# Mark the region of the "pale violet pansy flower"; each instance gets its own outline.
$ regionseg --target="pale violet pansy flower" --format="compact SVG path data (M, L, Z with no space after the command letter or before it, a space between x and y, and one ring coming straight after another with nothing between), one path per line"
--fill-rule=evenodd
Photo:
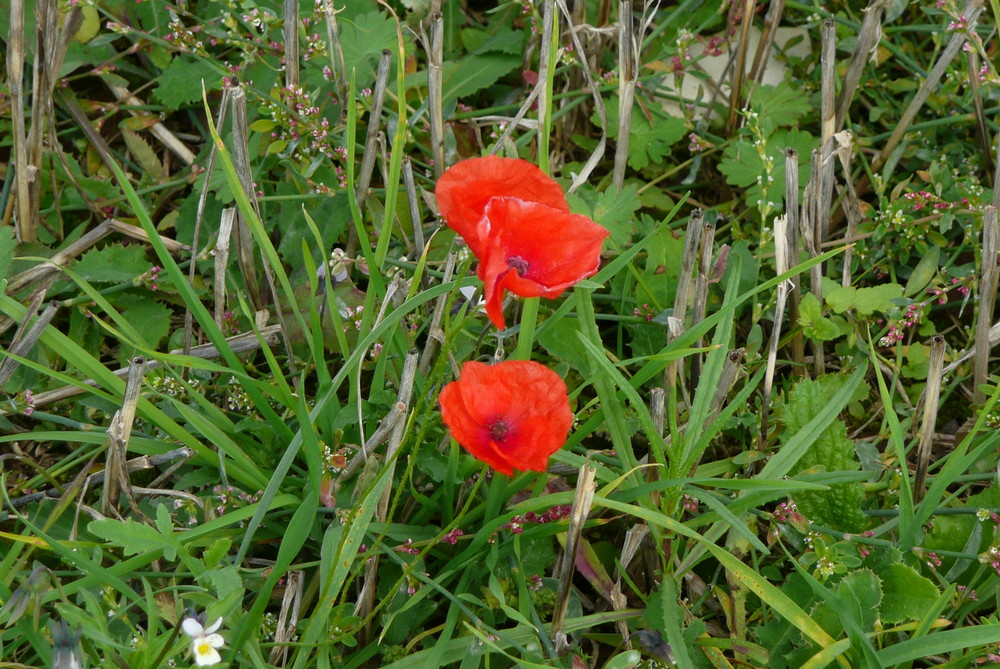
M215 632L222 626L223 618L219 617L213 624L205 628L198 618L189 617L182 620L182 628L186 634L192 638L192 652L197 666L209 666L221 662L221 657L217 649L224 645L224 638Z

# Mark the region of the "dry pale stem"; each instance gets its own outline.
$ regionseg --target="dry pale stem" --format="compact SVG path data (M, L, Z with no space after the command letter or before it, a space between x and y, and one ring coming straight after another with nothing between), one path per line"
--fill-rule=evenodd
M439 11L431 15L430 33L428 53L428 111L430 126L431 149L434 162L434 171L436 179L441 177L445 166L444 139L443 102L443 45L444 23L443 16Z
M146 360L142 357L134 357L130 365L121 407L113 417L107 431L109 438L105 471L107 472L101 497L101 512L105 515L117 514L119 493L124 493L133 511L141 518L143 514L139 509L131 489L131 483L125 465L128 444L133 426L143 380L146 370Z
M615 188L620 192L623 186L629 149L637 72L638 46L633 27L633 5L631 0L620 0L619 6L618 62L619 72L619 121L612 182Z
M987 399L981 388L988 378L989 370L989 358L991 350L990 337L990 325L992 320L997 290L998 273L997 269L998 245L1000 241L1000 227L998 223L997 208L992 205L984 207L982 249L980 257L982 266L979 276L979 293L977 301L977 324L975 340L976 351L974 359L973 386L973 401L979 405Z
M922 409L922 420L914 481L913 498L915 503L919 503L925 492L925 483L931 452L938 410L938 405L943 378L942 372L945 348L944 336L938 335L931 340L927 383L924 394L924 403Z
M881 38L881 21L885 8L890 5L890 0L871 0L866 9L855 47L836 103L836 129L843 127L849 107L861 78L866 63L873 49Z
M735 62L735 68L730 95L728 119L726 128L727 136L732 136L737 126L737 115L740 108L742 96L741 94L746 72L746 62L750 30L755 12L756 0L744 0L740 39Z
M285 84L289 87L299 87L299 38L298 31L300 23L299 18L299 0L284 0L284 15L285 19L283 28L285 55L284 59L285 71Z
M221 214L219 230L214 253L214 277L213 281L214 293L214 315L217 326L222 329L226 308L227 286L226 275L230 252L230 245L233 229L237 214L236 207L226 207Z
M566 642L562 629L567 611L570 589L575 571L575 562L579 546L579 542L585 522L590 512L596 487L596 467L586 462L580 469L563 553L558 573L559 587L554 607L553 619L550 632L556 643L557 651Z
M55 316L59 306L58 302L50 302L29 329L30 316L37 308L30 309L19 325L7 350L7 354L0 366L0 387L5 386L20 363L12 356L23 357L32 349L44 330Z

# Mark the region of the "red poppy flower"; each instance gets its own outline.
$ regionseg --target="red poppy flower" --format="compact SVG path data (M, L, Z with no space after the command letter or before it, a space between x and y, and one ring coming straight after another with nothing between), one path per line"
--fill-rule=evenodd
M487 204L494 197L516 197L528 202L537 202L564 213L570 212L568 204L560 186L535 165L520 159L489 156L461 161L444 172L437 184L435 192L439 210L448 225L462 236L475 255L480 258L483 246L480 227Z
M463 364L460 378L444 387L439 397L443 420L456 440L471 454L503 474L512 475L515 468L524 471L545 471L549 457L563 446L573 419L564 382L557 374L539 363L531 361L507 361L491 365L470 361Z
M577 282L596 273L599 268L601 248L610 231L585 216L560 212L545 205L509 197L495 197L487 205L484 220L488 222L490 233L484 237L485 245L477 272L484 283L484 295L487 314L495 325L502 330L505 326L502 310L503 293L508 290L520 296L555 298Z

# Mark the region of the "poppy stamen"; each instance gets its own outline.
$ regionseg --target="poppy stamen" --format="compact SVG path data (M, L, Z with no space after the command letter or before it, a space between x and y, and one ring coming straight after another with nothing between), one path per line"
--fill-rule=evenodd
M517 272L518 276L523 277L527 273L529 265L527 261L519 256L513 256L507 259L506 264Z
M501 418L497 418L489 427L489 433L492 440L496 442L503 442L511 432L510 426Z

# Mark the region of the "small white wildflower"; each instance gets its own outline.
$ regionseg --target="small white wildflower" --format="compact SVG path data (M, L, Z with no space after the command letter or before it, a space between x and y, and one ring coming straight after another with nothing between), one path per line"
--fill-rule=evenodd
M990 518L990 511L984 508L979 508L976 513L976 516L979 521L984 521Z
M182 627L185 633L192 638L192 651L197 666L209 666L221 662L221 657L217 649L224 645L224 640L221 635L215 633L222 625L223 620L221 616L210 626L206 629L197 618L189 617L182 620Z

